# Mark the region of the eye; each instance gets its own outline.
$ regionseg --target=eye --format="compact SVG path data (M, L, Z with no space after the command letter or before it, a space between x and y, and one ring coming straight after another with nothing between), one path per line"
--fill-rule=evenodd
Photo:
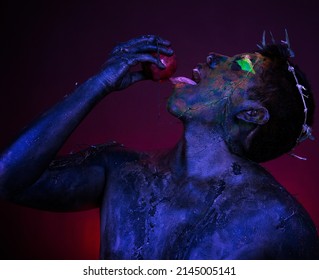
M209 66L213 61L213 59L212 55L208 55L210 56L207 56L206 61Z
M216 55L215 57L212 53L211 55L207 56L206 61L207 65L211 68L213 69L217 64L217 60Z
M228 57L221 55L212 53L207 56L206 61L207 65L211 68L214 69L217 65L226 61Z
M255 74L255 69L254 71L253 65L251 61L248 57L245 57L239 60L236 60L236 62L239 66L241 69L241 70Z
M246 111L246 114L252 117L256 117L258 115L258 111L256 110L250 110Z

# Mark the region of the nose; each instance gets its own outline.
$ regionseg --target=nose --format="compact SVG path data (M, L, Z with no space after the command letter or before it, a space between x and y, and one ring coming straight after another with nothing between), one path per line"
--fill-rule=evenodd
M209 53L209 54L206 59L206 62L208 66L212 69L213 69L219 64L226 61L228 58L228 56L220 55L222 54L213 53Z

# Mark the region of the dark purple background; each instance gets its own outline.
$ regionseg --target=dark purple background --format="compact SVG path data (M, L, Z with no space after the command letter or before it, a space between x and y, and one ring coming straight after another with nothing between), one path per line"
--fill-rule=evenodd
M143 34L157 34L172 41L178 60L178 75L190 76L192 67L198 62L203 62L209 51L232 55L253 50L260 40L263 30L271 30L278 39L284 39L284 27L289 30L292 47L296 54L295 62L307 73L316 95L319 89L318 56L319 39L318 34L319 21L317 1L189 1L137 1L67 1L63 0L45 1L20 1L8 1L1 10L1 60L0 149L4 148L29 122L73 90L76 82L82 82L99 70L113 46L118 43ZM171 87L168 83L157 83L147 81L135 85L125 91L113 94L100 103L80 126L64 146L61 153L68 153L89 145L115 140L135 149L150 149L174 146L181 134L181 124L165 111L165 103ZM98 210L75 213L52 213L34 210L1 202L0 207L0 257L7 259L98 259L99 235L99 225ZM309 158L306 162L294 159L287 155L264 165L305 207L319 227L318 181L319 177L319 142L305 142L295 153ZM314 126L314 134L319 140L319 123ZM315 98L318 104L318 94Z

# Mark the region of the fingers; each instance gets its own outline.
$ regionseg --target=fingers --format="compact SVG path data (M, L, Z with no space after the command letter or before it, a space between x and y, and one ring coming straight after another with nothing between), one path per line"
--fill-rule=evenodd
M170 56L174 54L174 51L170 47L170 42L158 36L152 35L146 35L136 38L124 43L119 44L113 51L109 60L110 61L115 61L115 60L124 62L128 66L133 66L140 62L147 62L155 64L161 69L165 69L165 65L161 61L158 55L160 54Z
M171 42L160 37L155 35L143 35L145 36L138 37L129 41L128 43L135 43L140 44L138 43L145 44L155 44L162 45L167 47L171 45Z
M117 45L112 52L109 58L108 62L115 61L120 61L124 62L128 66L132 66L140 62L148 62L156 64L159 68L164 69L165 67L162 63L159 58L156 54L161 54L165 56L170 56L174 54L174 51L169 47L171 43L167 40L155 35L145 35L130 40L124 43Z
M152 44L165 46L167 47L171 45L170 41L164 39L158 36L154 35L145 35L143 36L142 36L132 39L125 43L122 43L122 46L125 47L133 47L139 45Z
M136 71L138 72L131 73L131 84L133 84L139 81L141 81L147 79L147 77L146 77L144 72L142 71Z
M104 75L108 80L111 90L118 90L123 89L138 81L142 80L149 79L143 71L138 71L131 67L141 63L149 63L157 65L158 68L162 69L166 68L159 58L159 54L166 56L171 56L175 52L170 47L170 42L160 37L153 35L147 35L136 38L124 43L117 45L111 53L103 68Z
M169 56L173 54L173 51L167 48L172 44L167 40L166 40L158 36L152 35L143 35L145 36L138 37L131 40L127 42L117 45L112 52L112 55L114 55L126 53L133 53L154 52L158 52Z
M154 56L150 54L128 54L122 57L123 60L125 60L126 64L130 66L133 66L141 62L147 62L155 64L161 69L165 69L165 65L161 62L161 60Z
M143 46L136 47L132 49L131 48L131 52L136 53L154 53L163 54L169 56L173 55L174 51L171 49L166 47L151 45L141 45Z

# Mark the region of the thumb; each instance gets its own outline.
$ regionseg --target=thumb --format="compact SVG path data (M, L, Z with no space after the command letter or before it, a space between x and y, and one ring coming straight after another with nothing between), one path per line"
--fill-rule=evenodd
M131 73L131 83L133 84L139 81L149 79L151 78L146 75L145 74L143 71L138 71L136 72Z

